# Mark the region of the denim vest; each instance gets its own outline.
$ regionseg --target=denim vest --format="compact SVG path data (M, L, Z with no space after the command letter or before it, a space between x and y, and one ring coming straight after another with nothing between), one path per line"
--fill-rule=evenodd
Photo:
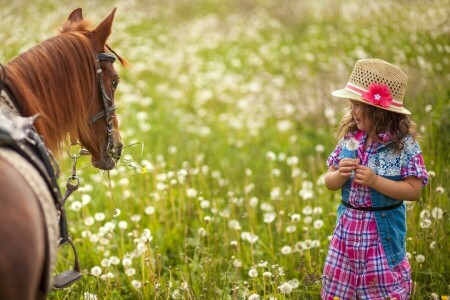
M385 253L390 269L399 264L404 258L406 254L406 207L404 203L400 206L391 210L373 212L375 216L378 231L383 249ZM405 141L405 147L400 153L396 153L384 145L380 145L375 154L368 158L368 166L378 175L391 180L398 181L402 180L401 175L401 168L408 163L413 156L421 152L419 145L412 137L407 137ZM372 189L370 192L371 195L372 207L383 207L393 205L401 201L386 196ZM341 190L342 200L347 201L349 197L352 179L349 179L344 185ZM342 214L347 208L341 204L338 209L338 221Z

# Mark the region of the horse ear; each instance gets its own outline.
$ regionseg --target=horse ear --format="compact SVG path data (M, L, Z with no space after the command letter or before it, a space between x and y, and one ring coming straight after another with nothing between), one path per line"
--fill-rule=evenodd
M114 8L110 15L103 20L95 29L92 33L93 39L96 44L103 48L106 43L107 40L112 31L112 24L114 19L115 13L117 8Z
M69 16L67 22L70 23L75 23L79 22L83 20L82 11L82 9L80 8L76 8Z

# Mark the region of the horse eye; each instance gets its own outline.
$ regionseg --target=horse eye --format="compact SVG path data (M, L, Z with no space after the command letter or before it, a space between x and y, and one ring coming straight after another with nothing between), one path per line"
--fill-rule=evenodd
M113 80L112 83L113 88L116 89L119 83L119 81L117 80Z

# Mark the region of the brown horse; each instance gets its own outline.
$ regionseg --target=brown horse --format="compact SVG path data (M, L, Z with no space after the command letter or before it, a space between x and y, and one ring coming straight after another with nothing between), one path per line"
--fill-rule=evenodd
M49 151L57 154L61 152L69 137L71 142L79 142L90 153L93 166L105 170L113 169L121 154L122 145L115 113L114 94L119 78L113 66L116 56L123 65L127 63L108 46L107 40L110 35L116 9L93 29L83 18L81 9L76 9L70 15L57 36L51 38L35 46L7 63L3 71L5 78L0 77L3 87L2 98L9 98L9 105L11 109L24 117L39 115L34 125ZM8 160L10 155L0 159L0 299L44 299L49 289L48 273L54 271L48 268L48 239L49 233L44 215L56 216L56 214L43 213L43 208L36 199L38 193L25 175Z

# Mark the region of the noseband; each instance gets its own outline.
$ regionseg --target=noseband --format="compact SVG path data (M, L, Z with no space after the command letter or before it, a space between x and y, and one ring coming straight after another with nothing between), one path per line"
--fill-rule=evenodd
M95 114L90 120L89 124L93 125L97 121L103 118L107 119L106 120L106 127L107 137L106 152L109 157L115 154L115 146L113 138L113 132L114 130L113 125L114 113L117 108L115 104L109 105L109 103L112 103L112 99L108 95L106 92L103 80L103 72L100 66L100 61L104 61L114 63L116 59L113 54L105 53L98 53L95 60L95 64L99 88L101 95L104 109Z

